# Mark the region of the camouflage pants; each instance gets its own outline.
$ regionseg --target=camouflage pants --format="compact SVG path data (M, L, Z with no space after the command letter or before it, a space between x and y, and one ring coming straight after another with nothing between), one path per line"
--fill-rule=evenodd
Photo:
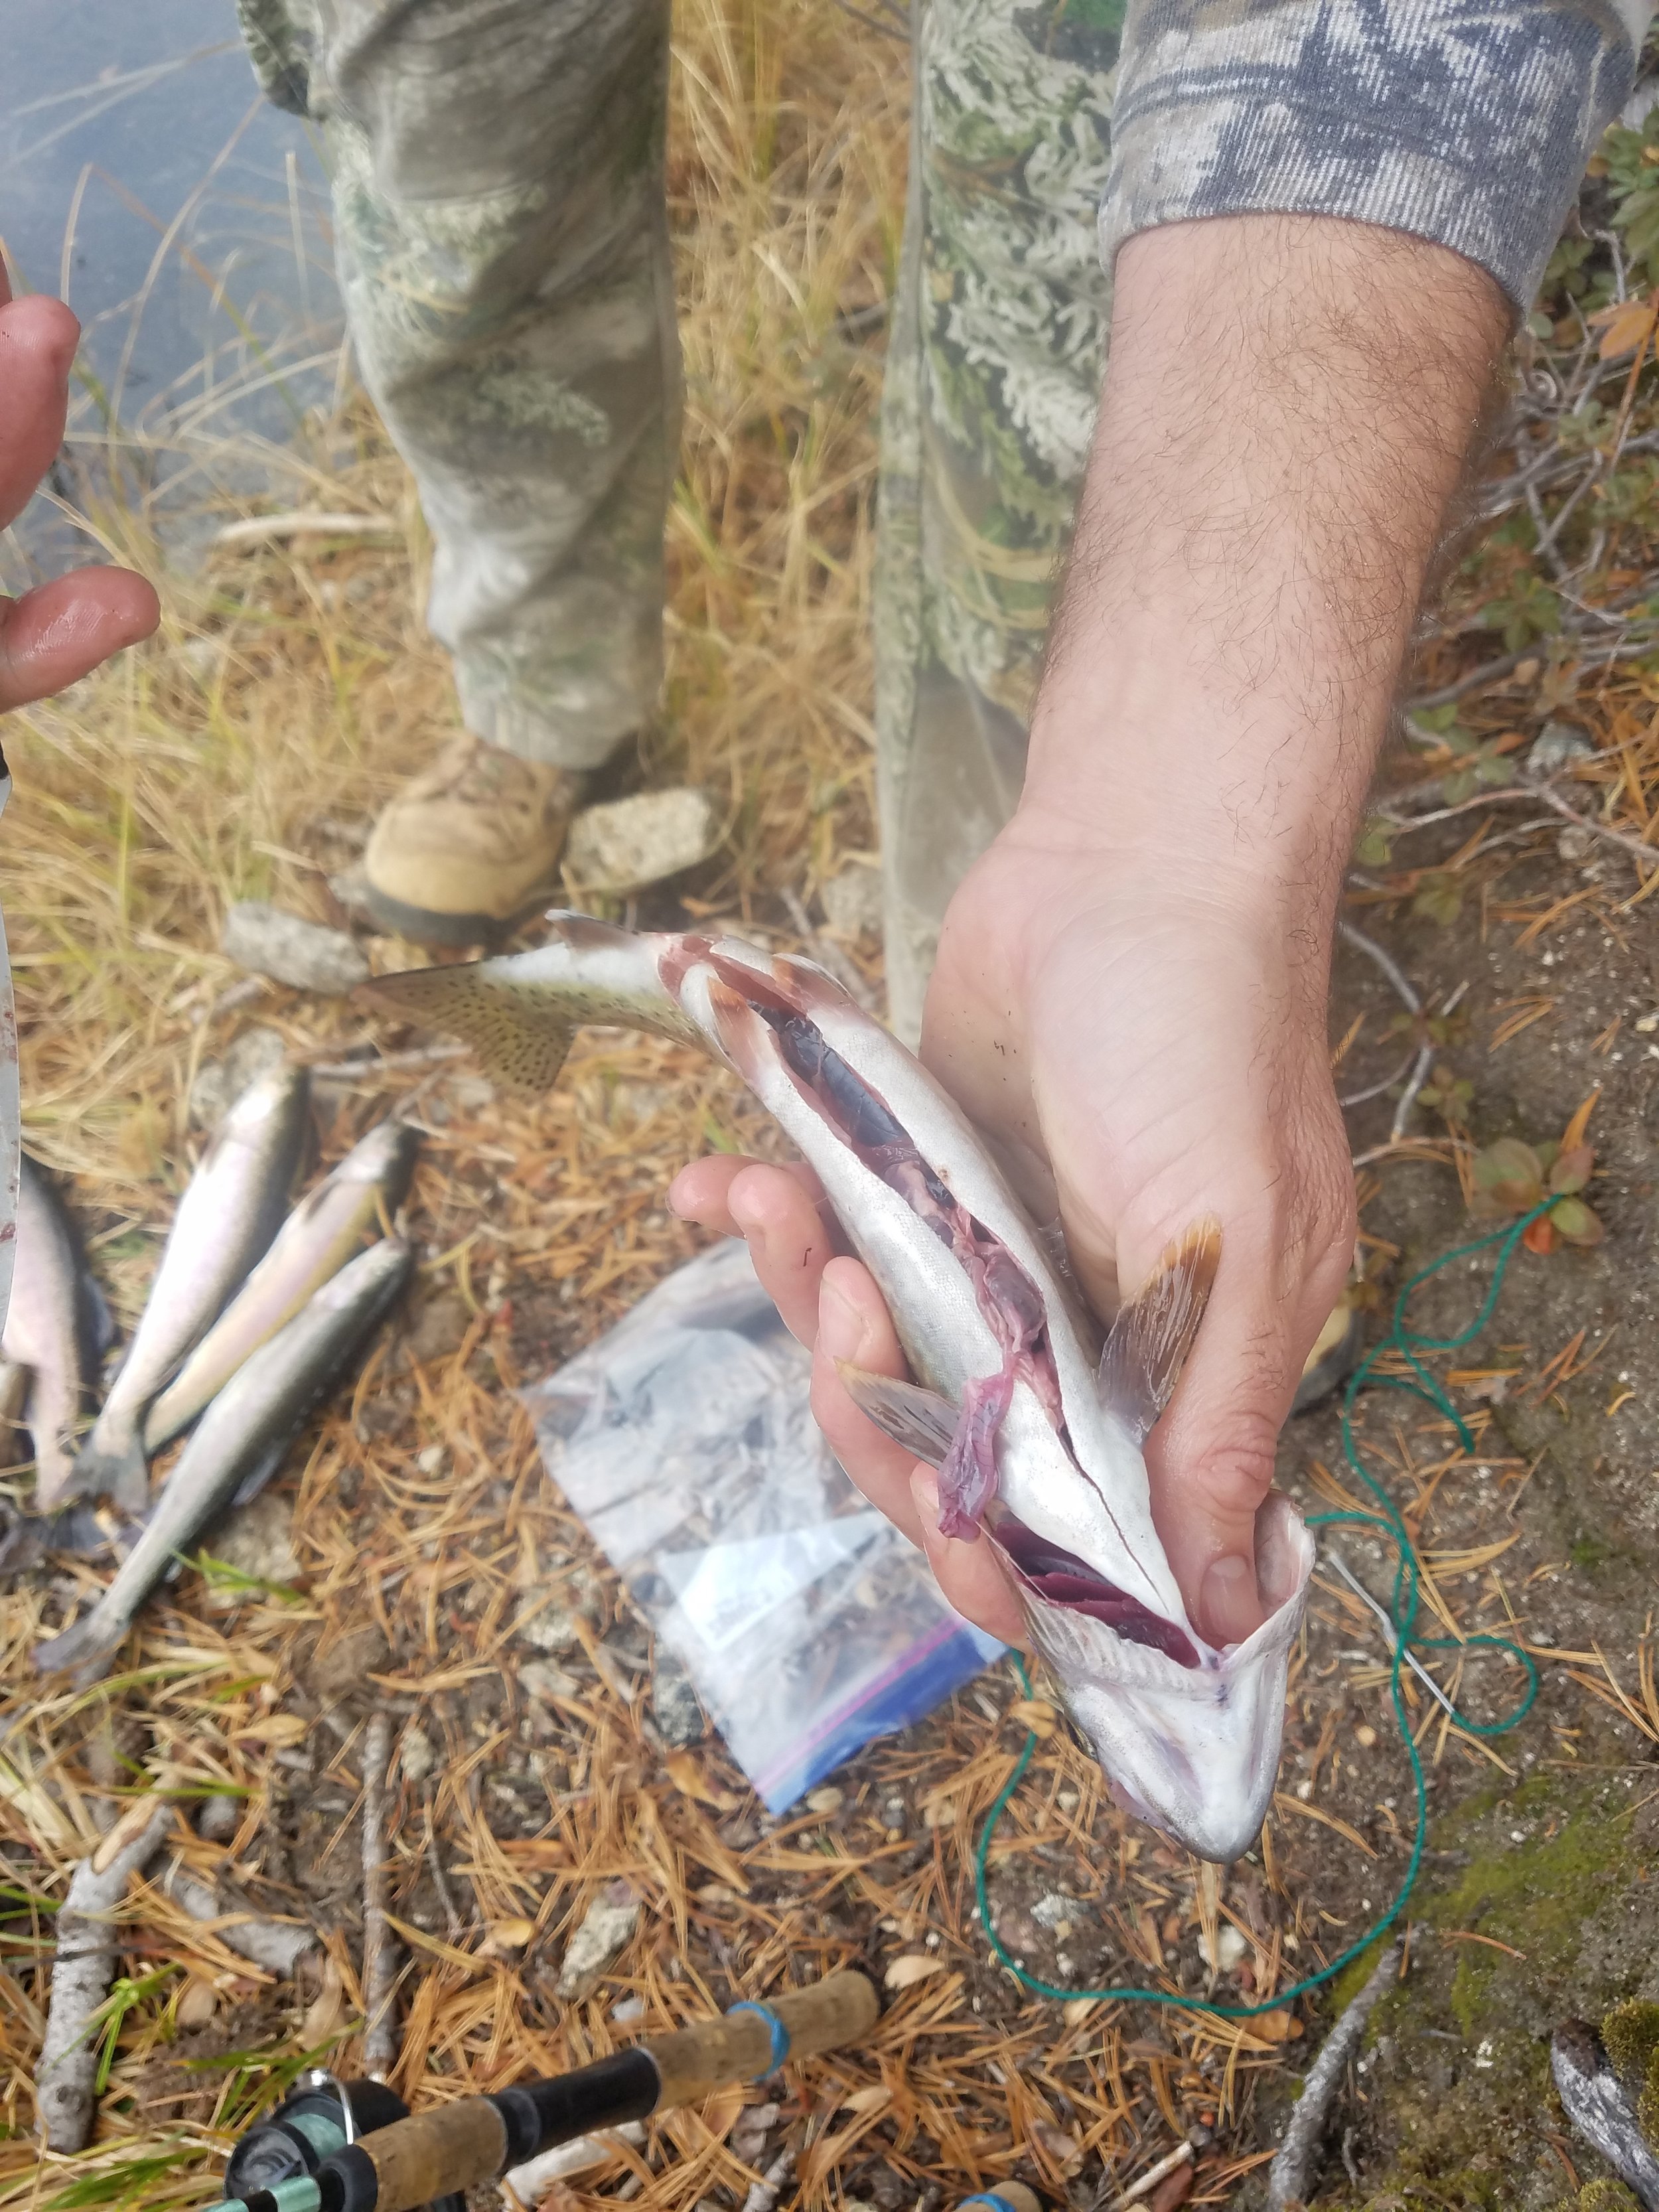
M268 94L320 125L332 175L339 274L362 374L416 480L436 547L429 623L452 652L468 727L526 757L593 766L652 711L661 676L662 532L678 449L680 390L663 185L667 0L238 0L251 52ZM913 1036L945 902L1016 800L1052 582L1066 540L1095 411L1108 301L1096 245L1122 0L917 0L915 108L904 246L885 377L877 635L878 764L892 1017Z

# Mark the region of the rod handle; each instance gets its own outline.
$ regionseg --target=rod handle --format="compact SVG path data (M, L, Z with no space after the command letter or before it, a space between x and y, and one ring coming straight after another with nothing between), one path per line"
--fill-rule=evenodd
M507 2159L508 2137L502 2115L490 2099L477 2096L436 2106L372 2132L326 2160L323 2172L339 2190L339 2212L410 2212L452 2193L463 2192L500 2172Z
M845 1969L802 1990L781 1993L762 2006L738 2008L723 2017L648 2040L645 2046L656 2063L662 2082L656 2109L665 2110L697 2101L732 2081L760 2080L785 2061L803 2058L854 2042L870 2033L880 2012L876 1988L863 1973Z

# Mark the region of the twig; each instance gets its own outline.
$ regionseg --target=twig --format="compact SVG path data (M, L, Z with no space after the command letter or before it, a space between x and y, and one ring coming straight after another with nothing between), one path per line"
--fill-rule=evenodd
M1419 1016L1423 1011L1421 1000L1399 965L1382 946L1344 919L1338 919L1338 934L1346 942L1370 958L1382 971L1412 1015Z
M874 1011L874 998L866 982L850 960L832 943L814 929L803 901L793 887L785 887L782 897L810 957L822 965L866 1012Z
M1349 1109L1382 1095L1403 1078L1413 1064L1416 1054L1414 1047L1389 1075L1359 1091L1338 1096L1338 1105L1343 1109Z
M1182 2142L1140 2176L1131 2187L1115 2198L1108 2209L1108 2212L1121 2212L1152 2193L1163 2180L1194 2158L1194 2145L1188 2140Z
M1322 2134L1350 2060L1357 2051L1371 2011L1396 1978L1402 1946L1398 1936L1387 1948L1363 1987L1334 2024L1306 2077L1280 2147L1269 2168L1266 2197L1269 2212L1284 2212L1307 2201Z
M761 2180L750 2185L744 2202L741 2212L771 2212L795 2165L797 2154L793 2148L786 2147L770 2164Z
M1332 1550L1326 1555L1335 1571L1376 1615L1391 1655L1397 1647L1398 1635L1393 1621L1384 1607L1348 1568L1340 1554ZM1403 1656L1405 1664L1409 1666L1454 1722L1462 1725L1457 1707L1425 1667L1407 1648Z
M108 1996L116 1963L117 1936L111 1917L125 1895L129 1880L158 1850L174 1815L171 1802L153 1805L142 1799L129 1810L92 1856L80 1863L72 1877L58 1919L47 2026L37 2068L37 2105L45 2142L55 2152L79 2152L90 2138L95 2113L99 2039L90 2026L94 2016Z
M605 2132L576 2137L504 2172L498 2185L525 2212L532 2212L556 2183L615 2158L618 2144L637 2148L645 2143L646 2132L641 2123L629 2122Z
M1512 672L1527 659L1537 657L1540 648L1536 646L1522 648L1482 665L1462 678L1431 692L1417 695L1405 702L1403 712L1409 716L1452 703L1470 693Z
M1427 1080L1432 1066L1435 1048L1431 1042L1425 1043L1418 1054L1391 1121L1389 1141L1397 1144L1404 1136L1410 1116L1415 1107L1418 1097Z
M363 1738L362 1863L363 1879L363 1991L366 2021L363 2037L363 2063L371 2076L382 2080L395 2061L398 2049L393 2008L396 1978L395 1946L388 1927L385 1863L386 1790L392 1743L391 1717L383 1709L370 1716Z
M466 1056L473 1049L466 1044L442 1043L364 1059L311 1063L307 1073L315 1079L344 1081L417 1068Z
M1659 2212L1659 2161L1645 2139L1628 2096L1609 2062L1595 2030L1581 2021L1571 2020L1558 2025L1551 2042L1552 2073L1563 2105L1575 2130L1612 2166L1649 2212Z
M316 1932L301 1925L258 1916L222 1902L213 1886L200 1881L175 1861L162 1879L160 1888L193 1920L208 1927L228 1948L284 1979L292 1979L301 1963L319 1946Z
M447 1933L452 1942L457 1942L465 1931L465 1923L457 1906L442 1867L434 1818L433 1800L428 1793L425 1806L426 1833L426 1855L429 1870L444 1911Z
M907 33L890 23L884 22L854 3L854 0L836 0L836 3L846 14L874 30L897 41L908 45L910 41Z
M1574 810L1547 785L1541 782L1528 786L1528 792L1570 823L1590 832L1623 848L1649 866L1659 866L1659 850L1639 838L1599 822Z
M394 537L399 534L399 526L392 518L337 512L300 510L244 520L224 526L216 533L210 543L219 547L234 547L310 534Z

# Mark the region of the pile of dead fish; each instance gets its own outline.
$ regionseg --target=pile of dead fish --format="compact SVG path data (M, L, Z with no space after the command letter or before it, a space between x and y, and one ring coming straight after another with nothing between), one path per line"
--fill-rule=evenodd
M140 1322L89 1434L76 1450L76 1434L112 1334L106 1310L88 1271L73 1223L48 1175L24 1158L13 1291L0 1346L0 1416L30 1431L37 1469L33 1512L17 1516L0 1540L0 1565L15 1571L58 1550L123 1553L115 1578L90 1612L36 1651L38 1666L91 1681L105 1672L143 1602L214 1518L252 1498L275 1474L313 1408L340 1376L405 1283L410 1249L392 1224L411 1174L417 1133L396 1120L379 1124L290 1212L289 1193L311 1136L308 1087L304 1072L283 1068L253 1083L231 1106L182 1195ZM187 1428L193 1431L151 1502L148 1461Z

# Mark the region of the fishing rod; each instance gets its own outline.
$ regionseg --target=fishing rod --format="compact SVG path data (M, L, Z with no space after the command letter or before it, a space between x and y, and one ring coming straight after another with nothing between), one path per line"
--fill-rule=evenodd
M465 2191L579 2136L701 2100L726 2084L764 2079L787 2062L848 2045L868 2033L880 2011L877 1991L861 1972L844 1971L768 2002L739 2003L722 2017L643 2042L571 2072L452 2102L412 2115L397 2094L376 2081L341 2082L317 2069L236 2145L227 2163L223 2190L228 2212L463 2212Z

